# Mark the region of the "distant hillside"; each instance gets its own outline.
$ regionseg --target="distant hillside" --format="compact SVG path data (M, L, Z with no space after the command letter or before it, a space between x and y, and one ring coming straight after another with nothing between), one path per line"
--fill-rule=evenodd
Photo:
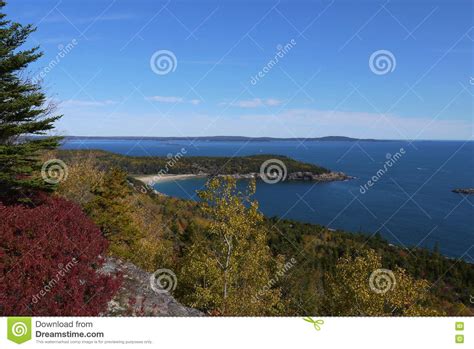
M84 139L100 139L123 140L151 140L162 141L185 140L212 141L240 141L259 142L282 141L342 141L353 142L357 141L374 142L384 142L389 140L365 139L361 139L342 136L328 136L316 138L306 138L302 137L292 138L259 137L231 136L213 136L195 137L191 136L187 137L150 137L122 136L112 137L90 136L92 137L84 136L65 136L65 140Z
M204 173L212 175L224 174L229 175L239 174L258 173L263 162L270 159L275 159L283 162L288 173L303 172L309 172L315 175L329 174L331 171L325 168L312 164L301 162L285 156L268 154L239 157L220 157L186 156L172 158L156 156L126 156L101 150L59 150L58 155L61 159L67 162L72 160L77 161L83 158L95 158L102 168L108 168L113 166L121 168L131 174L140 175L156 174L164 170L166 174L195 174Z

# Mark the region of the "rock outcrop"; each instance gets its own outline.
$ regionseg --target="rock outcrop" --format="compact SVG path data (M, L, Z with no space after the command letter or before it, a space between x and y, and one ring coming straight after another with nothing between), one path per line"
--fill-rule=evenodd
M474 188L463 188L461 189L456 189L452 190L452 192L462 194L466 194L470 195L474 194Z
M296 172L288 174L288 180L293 181L310 181L321 182L342 181L352 179L353 177L347 175L342 172L331 172L319 174L314 174L310 172Z
M100 272L105 274L114 275L122 274L123 282L119 290L113 299L109 302L107 316L205 316L201 311L184 306L176 301L174 297L167 292L155 292L150 285L150 278L152 274L142 270L133 264L113 258L107 258Z
M343 181L355 178L340 172L330 172L319 174L315 174L311 172L292 172L283 177L276 182L283 181L305 181L320 182ZM221 175L218 176L230 176L237 179L264 179L260 173L250 173L248 174L243 174Z

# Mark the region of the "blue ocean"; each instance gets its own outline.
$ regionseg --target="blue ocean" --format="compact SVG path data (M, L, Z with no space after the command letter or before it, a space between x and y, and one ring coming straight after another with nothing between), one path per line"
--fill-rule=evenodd
M270 141L266 142L226 141L177 141L114 139L68 139L62 146L66 149L101 149L126 155L141 156L169 156L185 150L186 156L238 156L258 154L272 154L285 155L300 161L316 164L335 171L341 171L356 178L348 181L327 183L289 182L270 184L258 181L256 198L259 202L261 211L266 215L320 224L335 229L372 234L378 232L393 244L408 247L418 246L433 249L437 244L442 254L474 262L474 222L473 207L474 197L453 193L452 188L474 188L474 142L452 141L416 141L412 143L401 141L363 141L359 142L341 141ZM157 190L171 196L196 200L196 191L203 187L205 179L189 179L156 183Z

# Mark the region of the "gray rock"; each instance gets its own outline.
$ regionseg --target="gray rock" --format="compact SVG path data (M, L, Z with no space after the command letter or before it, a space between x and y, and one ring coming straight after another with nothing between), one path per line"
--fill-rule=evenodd
M102 274L113 275L122 274L123 280L121 287L113 299L109 302L106 316L182 316L186 317L193 316L205 316L202 312L185 306L181 304L169 293L165 291L159 293L154 291L150 285L150 278L152 274L147 272L128 262L124 262L118 259L109 257L104 264L100 271Z

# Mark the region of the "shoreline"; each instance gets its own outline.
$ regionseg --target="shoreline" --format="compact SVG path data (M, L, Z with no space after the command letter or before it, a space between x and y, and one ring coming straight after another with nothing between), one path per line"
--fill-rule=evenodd
M153 175L134 175L133 177L138 180L146 184L147 185L152 185L157 183L170 181L190 179L191 178L204 178L208 176L207 174L164 174L162 175L157 174Z
M337 181L345 181L356 178L341 172L332 172L316 175L310 172L295 172L290 174L282 181L301 182L319 182L321 183ZM166 174L144 175L131 175L136 179L148 185L152 185L157 183L170 181L191 179L192 178L206 178L212 175L205 173L200 174ZM250 173L246 174L217 175L220 176L230 176L236 179L262 179L260 174L256 173Z

